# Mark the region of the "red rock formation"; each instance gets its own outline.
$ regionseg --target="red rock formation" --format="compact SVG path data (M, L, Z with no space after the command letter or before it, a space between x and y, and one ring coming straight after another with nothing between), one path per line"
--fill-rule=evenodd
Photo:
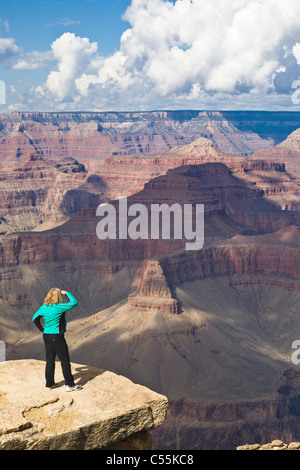
M146 184L144 190L128 198L128 205L138 202L143 204L150 210L151 204L164 202L170 205L179 201L183 204L205 204L206 220L205 229L206 243L217 239L224 238L245 232L262 233L276 231L295 222L295 213L287 211L282 211L264 199L262 192L254 188L249 188L242 182L230 174L226 166L222 164L208 164L201 166L190 166L169 171L166 176L159 177ZM150 238L146 240L98 240L96 236L96 227L99 220L96 216L96 208L79 210L73 218L63 225L45 233L26 233L7 236L1 240L3 251L3 266L14 264L35 261L48 262L56 259L65 260L103 259L110 260L145 259L184 248L185 240L158 240L153 242ZM82 243L82 233L86 234ZM115 202L116 207L118 210L118 202Z
M272 141L260 138L257 134L249 132L242 132L226 121L220 113L198 113L197 117L183 119L174 117L169 117L168 112L154 112L152 113L13 113L0 116L1 127L0 140L0 158L1 162L21 160L28 151L37 151L46 159L58 160L64 157L72 157L85 162L88 169L95 169L96 162L110 155L126 155L152 153L165 150L175 146L189 143L202 136L211 138L215 146L226 152L251 153L258 149L271 147Z
M74 215L78 210L90 207L95 207L101 202L120 197L122 195L130 195L142 190L145 184L156 176L165 174L171 168L175 168L181 165L194 165L213 161L225 163L234 175L245 182L251 187L256 187L263 192L264 196L284 209L297 210L300 205L300 199L298 189L298 183L290 178L284 170L284 164L271 162L256 161L235 155L227 155L213 148L212 143L205 139L200 139L192 144L174 149L162 154L145 157L122 157L108 158L104 164L93 174L85 174L84 167L73 159L65 159L61 162L38 159L16 163L0 168L0 198L2 209L2 234L40 227L39 229L47 228L46 221L52 224L60 222ZM255 215L251 215L248 206L247 217L255 218ZM244 220L235 219L239 222L248 223ZM257 219L258 224L263 223ZM253 221L247 222L253 225Z
M300 207L299 182L286 173L284 163L268 160L255 160L235 155L225 154L215 149L211 141L201 138L191 144L173 149L160 154L138 157L131 156L125 157L110 157L106 159L104 164L96 171L101 178L100 191L104 190L109 198L114 198L135 193L142 190L146 182L157 176L165 174L170 169L182 166L197 165L212 162L217 162L225 164L235 176L250 186L255 187L263 191L264 196L283 209L296 210Z
M288 171L298 177L300 176L300 129L297 129L284 141L276 146L266 150L259 150L254 153L254 158L262 158L266 160L271 159L280 161L285 163Z
M256 283L271 283L274 287L281 283L282 287L286 281L288 286L293 285L295 290L300 290L300 274L298 268L300 260L300 227L286 227L274 233L252 237L239 235L226 241L214 242L213 246L209 246L199 251L181 254L175 254L171 257L165 257L161 262L164 273L169 282L178 284L192 280L218 276L229 277L236 274L242 276L252 275L257 277Z
M18 231L31 230L37 228L41 228L41 224L46 223L49 228L48 224L60 222L66 220L65 208L60 206L68 190L74 189L80 187L87 177L87 173L83 165L72 159L62 159L60 163L48 162L44 161L40 155L30 152L22 162L6 164L0 168L0 230L2 235L12 232Z
M143 264L139 278L136 292L132 294L128 297L128 305L133 308L138 309L144 309L157 310L169 314L175 314L179 313L179 305L177 300L172 298L172 294L169 286L168 285L162 269L158 261L154 260L146 260Z
M214 151L209 142L202 140L184 149L178 148L165 154L138 159L130 157L109 159L96 175L88 175L78 190L84 194L82 200L74 194L67 194L62 204L68 210L78 212L62 226L43 232L12 233L0 239L0 297L4 314L1 315L0 332L14 346L22 333L26 339L11 356L16 357L28 354L37 356L44 353L31 330L31 314L50 285L65 285L79 297L79 306L70 329L72 358L85 358L84 362L124 373L133 380L165 393L171 400L170 420L155 438L158 448L161 441L163 448L232 448L249 441L248 437L260 435L263 442L276 437L290 441L297 432L297 403L291 402L292 396L278 393L287 364L291 343L295 338L298 318L296 310L300 288L300 247L298 206L299 184L286 173L284 164L258 161ZM148 209L152 202L205 204L205 243L203 250L188 252L184 250L185 240L98 240L96 236L96 209L91 207L86 192L104 199L128 194L128 187L131 194L127 203L144 203ZM288 201L294 211L282 210Z

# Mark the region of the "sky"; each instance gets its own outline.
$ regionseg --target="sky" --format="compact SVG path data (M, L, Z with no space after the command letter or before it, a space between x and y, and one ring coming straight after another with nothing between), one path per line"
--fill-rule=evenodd
M0 0L0 112L23 111L59 112L70 111L148 111L166 109L300 111L300 0L51 0Z

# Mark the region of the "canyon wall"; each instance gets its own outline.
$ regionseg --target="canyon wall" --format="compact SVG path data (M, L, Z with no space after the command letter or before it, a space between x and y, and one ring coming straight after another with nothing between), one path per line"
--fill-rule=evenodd
M60 286L74 293L80 304L68 318L68 340L73 361L112 371L168 397L171 408L165 423L153 433L155 448L234 448L252 439L255 443L280 438L290 442L298 432L297 377L285 372L295 367L291 363L291 344L296 338L299 325L300 274L299 269L299 180L287 170L283 161L224 153L213 147L212 142L202 137L187 145L150 155L109 156L99 167L91 171L76 160L66 166L38 155L26 162L24 174L31 175L43 188L43 178L37 179L34 174L55 171L54 182L69 180L59 199L49 199L47 190L40 199L40 214L48 207L59 225L27 231L7 231L0 240L0 334L7 344L9 359L44 359L43 341L30 319L50 286ZM110 201L115 207L118 218L119 197L127 195L129 204L143 203L149 212L153 203L205 204L205 242L202 250L186 252L185 239L155 240L99 240L96 235L98 203ZM2 175L6 191L10 179ZM18 199L12 196L10 211ZM23 168L20 161L14 168ZM4 209L6 197L3 189Z
M64 157L72 157L92 166L110 155L125 155L153 153L171 148L175 146L187 144L201 137L206 137L212 140L215 146L221 150L227 152L250 154L261 148L268 148L275 143L272 139L262 138L257 134L251 131L251 125L249 131L240 131L227 120L219 112L166 112L127 113L13 113L0 115L0 162L15 161L22 159L29 151L36 151L46 159L58 160Z
M298 177L300 176L300 129L297 129L292 133L282 142L266 151L267 150L259 150L255 152L254 157L258 158L262 158L266 160L270 159L273 161L279 161L284 162L288 171Z

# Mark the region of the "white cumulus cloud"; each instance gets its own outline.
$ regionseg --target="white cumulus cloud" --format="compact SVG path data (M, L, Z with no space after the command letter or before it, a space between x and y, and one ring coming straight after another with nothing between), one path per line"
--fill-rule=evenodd
M73 33L64 33L62 36L52 43L51 47L54 59L57 61L57 70L50 71L46 83L42 86L38 87L37 92L42 96L49 94L55 96L57 101L66 101L74 99L75 85L76 78L80 76L89 68L92 56L97 50L98 46L96 42L91 43L88 38L82 38L77 36Z
M247 97L265 97L266 104L276 100L276 92L287 94L298 71L300 62L300 0L181 0L171 1L163 0L133 0L124 14L124 18L131 26L121 37L119 50L108 57L100 56L101 46L87 38L82 38L72 33L65 33L50 46L56 67L51 70L45 83L37 88L37 97L52 103L67 103L79 108L104 109L142 109L166 106L181 107L192 102L200 108L215 102L231 104L233 95L237 104L247 103ZM27 57L27 61L20 62L14 67L19 68L37 64L33 57Z
M15 40L12 38L0 38L0 62L4 62L16 56L20 53L20 48L15 44Z
M52 51L41 52L37 51L33 51L26 54L21 54L17 61L12 65L12 69L17 70L37 70L43 68L49 67L50 63L55 61L55 59Z
M253 89L268 89L272 84L272 76L279 69L284 53L284 46L292 46L295 36L300 38L299 24L300 4L298 0L283 2L279 0L258 0L254 1L244 0L178 0L174 3L157 0L134 0L124 16L132 25L131 32L121 45L121 50L126 57L125 68L140 71L162 96L191 89L197 81L209 92L234 92L244 86Z

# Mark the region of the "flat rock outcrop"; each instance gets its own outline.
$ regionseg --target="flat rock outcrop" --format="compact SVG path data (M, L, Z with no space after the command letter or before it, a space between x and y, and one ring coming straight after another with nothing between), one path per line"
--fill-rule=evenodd
M257 444L240 446L236 449L239 451L268 450L296 450L300 450L300 443L298 442L292 442L289 444L284 443L280 440L274 440L270 443L261 445Z
M46 389L44 383L44 362L35 360L6 361L0 364L0 450L93 450L105 449L146 450L151 448L151 435L148 431L164 423L168 406L167 398L114 373L88 366L72 364L72 369L76 382L83 385L83 389L75 392L66 392L59 365L56 374L58 387L51 390Z

